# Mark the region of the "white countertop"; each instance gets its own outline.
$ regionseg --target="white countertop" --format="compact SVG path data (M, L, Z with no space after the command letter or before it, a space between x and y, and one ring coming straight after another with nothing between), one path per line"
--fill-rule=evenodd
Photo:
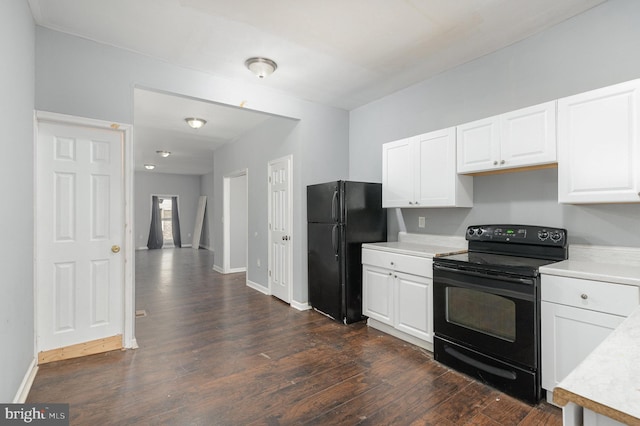
M540 273L544 274L608 282L631 285L640 286L640 266L635 266L605 263L600 263L583 261L567 260L540 267Z
M454 236L448 236L429 234L416 234L401 232L398 235L398 241L394 242L366 243L361 246L365 248L428 258L457 253L466 252L468 244L464 237Z
M640 286L640 248L570 245L569 250L569 259L541 267L539 272L544 274L600 281L631 285Z
M454 247L450 247L438 245L427 244L407 242L385 242L381 243L368 243L362 244L362 248L365 248L390 252L421 257L430 258L450 254L465 252L467 248Z
M572 402L626 424L640 424L640 308L638 308L617 328L575 369L554 389L554 401L564 406L567 402Z

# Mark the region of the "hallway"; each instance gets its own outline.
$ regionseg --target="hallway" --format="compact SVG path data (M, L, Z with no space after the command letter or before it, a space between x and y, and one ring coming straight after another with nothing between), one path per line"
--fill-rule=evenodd
M137 350L118 351L44 365L40 368L27 402L69 402L72 425L137 424L216 425L355 424L522 425L561 425L560 410L545 404L533 408L442 366L432 360L431 354L366 326L364 322L346 326L332 321L313 311L300 312L272 297L264 295L245 286L245 273L222 275L212 271L213 254L206 250L165 249L136 251L136 309L146 311L147 315L136 320Z

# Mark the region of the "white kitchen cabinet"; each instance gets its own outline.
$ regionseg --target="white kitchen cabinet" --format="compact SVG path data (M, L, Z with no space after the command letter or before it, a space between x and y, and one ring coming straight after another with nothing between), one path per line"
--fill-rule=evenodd
M557 159L556 150L556 100L546 103L513 111L507 113L457 126L457 173L469 173L492 172L509 169L546 165L555 163Z
M363 314L369 317L369 325L379 329L381 324L390 326L382 330L414 343L429 348L425 343L433 344L433 327L432 314L433 310L432 291L432 260L428 258L394 253L378 250L362 248L363 276Z
M460 176L456 173L456 141L455 128L448 128L384 144L382 149L383 177L383 207L471 207L473 203L473 184L472 177Z
M419 276L401 273L394 273L394 279L395 319L394 326L399 330L429 342L433 342L432 296L432 279Z
M553 388L562 380L600 344L640 303L640 288L636 286L548 275L543 273L541 283L541 359L542 387L548 391L547 399L551 402Z
M363 270L363 314L380 322L386 324L393 326L394 320L393 312L394 306L393 302L394 298L393 294L394 284L393 274L391 270L368 265L364 265Z
M560 203L611 203L640 202L640 79L563 98L558 101L558 194Z

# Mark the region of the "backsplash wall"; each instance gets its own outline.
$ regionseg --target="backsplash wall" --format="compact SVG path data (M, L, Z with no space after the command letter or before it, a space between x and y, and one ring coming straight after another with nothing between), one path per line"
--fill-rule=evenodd
M532 171L474 177L474 206L470 208L420 209L402 209L402 218L406 232L451 235L463 235L468 225L501 223L514 224L527 224L566 228L569 236L569 242L575 244L608 245L640 247L640 204L567 205L557 203L557 168ZM418 219L421 216L426 218L426 228L418 228ZM396 224L390 221L390 228L401 228L403 224ZM396 221L396 215L391 212L391 217Z

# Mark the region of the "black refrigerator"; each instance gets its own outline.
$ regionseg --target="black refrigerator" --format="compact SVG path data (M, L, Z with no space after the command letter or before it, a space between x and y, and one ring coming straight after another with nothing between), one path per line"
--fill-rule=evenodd
M343 180L307 186L308 258L308 283L309 303L316 310L346 324L366 319L362 314L362 280L361 243L387 241L387 226L386 211L382 206L382 186L378 183L371 183L344 181Z

